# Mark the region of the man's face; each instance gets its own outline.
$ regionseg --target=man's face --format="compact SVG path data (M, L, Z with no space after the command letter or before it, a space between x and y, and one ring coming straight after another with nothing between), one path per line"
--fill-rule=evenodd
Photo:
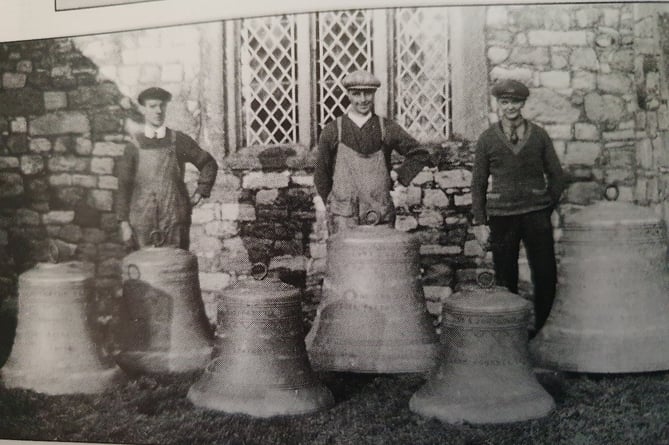
M154 127L158 127L162 126L165 120L166 109L167 107L167 102L159 99L146 99L143 105L140 106L140 111L143 115L146 123Z
M502 97L497 100L498 107L500 111L502 116L509 120L513 120L518 119L521 115L521 111L524 105L525 105L525 101L521 99Z
M371 111L373 107L374 101L375 90L367 90L353 89L348 91L348 97L352 107L354 111L360 114L366 114Z

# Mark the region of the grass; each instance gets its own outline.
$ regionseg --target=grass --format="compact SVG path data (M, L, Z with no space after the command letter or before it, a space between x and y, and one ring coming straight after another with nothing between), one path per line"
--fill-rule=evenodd
M337 373L321 373L320 378L335 394L336 404L332 409L308 415L265 419L208 411L193 407L185 396L196 375L158 378L144 377L129 380L117 388L98 395L47 396L26 390L7 389L0 385L0 439L80 441L149 444L406 444L509 445L535 444L604 445L669 445L669 373L600 376L550 373L540 374L540 381L555 398L557 409L544 419L500 425L450 425L416 415L408 409L408 399L425 382L421 375L361 375Z

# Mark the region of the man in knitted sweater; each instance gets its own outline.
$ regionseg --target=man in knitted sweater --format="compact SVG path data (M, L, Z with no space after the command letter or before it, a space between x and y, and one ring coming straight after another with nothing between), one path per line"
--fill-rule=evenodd
M564 187L564 174L550 138L544 129L523 118L521 111L529 94L528 88L520 82L513 80L501 80L492 87L492 95L496 98L500 119L481 134L476 146L472 183L472 209L474 220L474 234L481 245L486 245L489 236L497 284L507 287L511 292L518 293L518 261L520 242L525 246L534 288L535 329L534 334L543 326L550 312L555 295L557 276L551 213L558 202Z

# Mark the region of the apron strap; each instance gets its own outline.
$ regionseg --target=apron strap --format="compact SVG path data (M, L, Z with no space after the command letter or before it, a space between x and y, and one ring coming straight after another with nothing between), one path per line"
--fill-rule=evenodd
M339 143L341 139L342 125L342 118L343 117L339 116L336 118L337 132L337 144Z
M385 140L386 132L386 130L382 116L379 115L378 118L380 127L381 137L381 144L383 144Z

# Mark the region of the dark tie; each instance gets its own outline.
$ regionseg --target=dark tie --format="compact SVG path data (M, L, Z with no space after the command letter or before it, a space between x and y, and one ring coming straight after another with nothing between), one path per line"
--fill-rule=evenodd
M519 139L517 133L517 127L513 125L511 127L511 131L509 139L512 144L517 144Z

